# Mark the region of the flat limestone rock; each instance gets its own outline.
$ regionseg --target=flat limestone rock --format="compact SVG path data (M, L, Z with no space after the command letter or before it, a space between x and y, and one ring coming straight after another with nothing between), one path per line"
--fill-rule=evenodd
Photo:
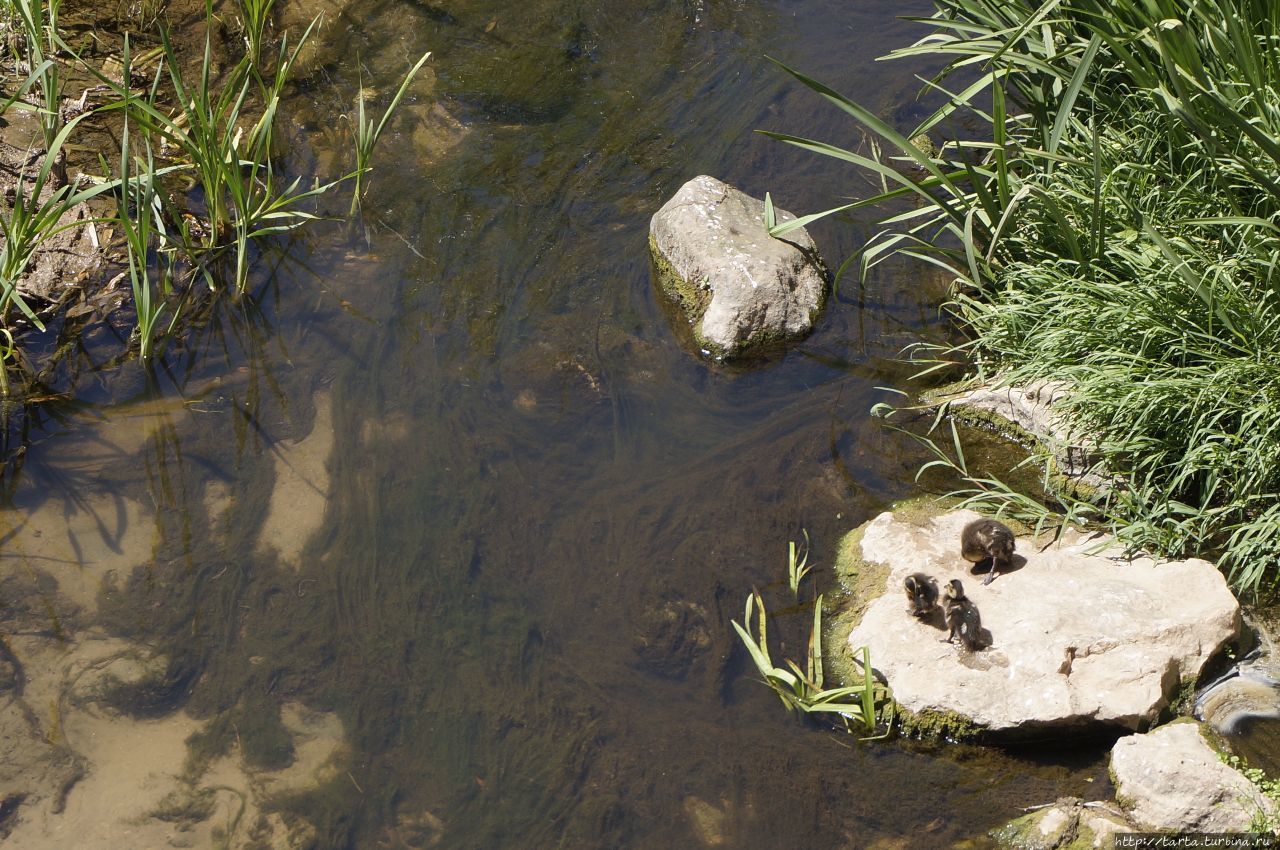
M1027 737L1052 737L1052 731L1108 725L1136 731L1150 725L1184 682L1196 679L1204 665L1240 631L1240 607L1219 572L1205 560L1158 562L1148 559L1128 560L1091 553L1100 540L1070 530L1045 550L1026 538L1019 539L1013 567L985 587L959 554L961 528L979 515L969 511L957 511L915 523L885 512L863 527L861 558L888 567L885 593L871 602L848 638L850 647L870 646L872 665L886 677L900 706L918 716L940 712L967 720L978 731ZM940 587L953 578L962 579L967 596L976 604L990 639L988 648L973 653L946 643L940 616L930 623L908 615L903 580L917 570L934 576Z
M826 279L812 239L802 227L777 238L771 237L764 225L764 203L716 179L703 175L687 182L652 218L650 226L651 247L658 270L658 284L690 325L695 343L707 353L718 358L740 357L765 347L807 335L825 302ZM778 222L794 220L795 215L775 209Z
M1274 813L1275 807L1247 778L1221 761L1217 753L1204 738L1199 723L1179 722L1161 727L1149 733L1124 737L1114 745L1111 755L1111 770L1116 782L1118 800L1129 809L1130 818L1145 829L1178 832L1247 832L1256 814Z

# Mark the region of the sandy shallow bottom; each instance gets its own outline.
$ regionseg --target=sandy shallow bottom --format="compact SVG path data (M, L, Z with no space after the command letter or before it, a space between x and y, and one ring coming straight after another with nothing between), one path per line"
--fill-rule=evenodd
M2 845L40 850L191 847L303 847L314 837L314 829L303 821L266 810L270 802L282 796L308 791L344 774L347 748L342 723L335 714L314 711L295 701L280 706L281 722L291 738L296 756L288 767L274 772L247 768L238 747L208 765L193 764L187 743L206 723L180 710L159 719L138 719L115 712L105 700L112 687L127 686L163 672L165 659L147 654L125 640L92 635L71 644L34 636L8 641L26 676L21 696L11 692L0 706L0 737L5 745L0 773L0 799L21 797L16 813L0 824L7 832Z
M297 567L306 544L322 526L330 490L328 466L335 444L331 397L326 393L317 393L314 398L315 413L314 426L307 436L296 442L276 446L274 455L275 481L267 515L259 539L260 547L275 551L281 563Z
M247 766L238 745L212 762L196 762L187 743L210 722L179 709L159 718L139 718L120 712L112 695L163 677L169 659L143 646L103 633L96 623L100 590L105 582L124 581L135 568L154 568L159 535L154 509L131 498L92 490L74 503L50 499L29 511L0 511L0 593L4 604L0 611L0 846L39 850L147 848L298 848L311 844L316 830L301 818L268 809L281 797L304 793L345 774L347 748L340 718L291 701L273 707L292 742L294 760L282 770L259 770ZM315 427L304 439L277 448L275 487L259 544L276 551L283 565L296 565L305 545L322 525L329 487L327 467L334 443L330 397L316 395ZM85 482L94 480L104 465L146 452L148 434L186 413L181 407L154 409L126 410L69 449ZM227 486L213 482L203 496L215 534L236 496Z

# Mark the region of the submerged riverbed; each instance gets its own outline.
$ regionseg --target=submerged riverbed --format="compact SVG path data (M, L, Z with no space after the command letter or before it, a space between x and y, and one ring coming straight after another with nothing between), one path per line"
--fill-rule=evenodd
M346 113L362 84L382 98L423 50L434 56L377 159L362 232L313 230L261 259L254 301L231 304L169 351L148 378L139 364L103 365L90 340L75 358L75 398L32 419L5 526L0 578L12 652L23 663L32 722L85 767L58 811L14 836L54 847L73 821L108 847L122 835L92 816L132 804L164 835L248 847L268 815L320 847L850 847L987 846L985 833L1026 808L1072 794L1098 800L1108 794L1102 751L1075 756L903 742L867 744L796 723L754 678L730 625L755 584L780 616L773 649L799 658L809 610L783 605L787 542L808 529L819 568L808 581L827 591L838 537L895 500L915 494L919 449L869 420L868 409L912 371L895 360L905 345L941 332L937 285L919 270L884 266L864 286L847 279L811 338L765 369L720 368L683 350L650 288L647 219L686 179L707 172L803 215L873 189L861 176L752 133L765 128L853 144L859 129L767 63L768 53L906 124L922 68L873 59L920 33L894 15L928 13L929 2L594 2L368 2L331 17L288 108L294 127L289 164L298 174L339 167ZM869 217L813 229L833 268L872 226ZM147 798L155 772L185 776L186 809ZM85 685L124 657L130 670ZM156 760L130 764L127 754L151 746Z

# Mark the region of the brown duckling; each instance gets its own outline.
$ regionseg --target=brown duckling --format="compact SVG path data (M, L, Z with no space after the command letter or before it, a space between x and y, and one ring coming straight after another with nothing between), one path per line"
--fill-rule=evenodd
M995 578L998 572L1005 571L1012 567L1012 561L1015 545L1015 539L1011 530L1000 522L988 519L979 519L967 524L962 531L961 544L961 557L977 565L989 560L990 568L982 584L989 585Z
M904 580L904 586L909 602L908 613L920 618L928 618L936 608L939 595L939 591L935 579L923 573L918 572L910 575Z
M959 637L964 647L971 652L982 648L980 615L976 605L966 597L960 580L954 578L945 586L942 606L945 622L950 632L944 642L953 643L955 638Z

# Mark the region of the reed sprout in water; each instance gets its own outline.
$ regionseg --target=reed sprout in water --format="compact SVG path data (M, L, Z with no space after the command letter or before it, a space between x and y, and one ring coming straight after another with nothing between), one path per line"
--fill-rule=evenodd
M856 727L873 733L878 725L885 725L887 734L893 718L892 696L887 687L875 681L866 647L861 648L860 665L862 680L852 685L825 689L824 663L821 632L822 596L817 597L804 669L788 658L781 667L775 664L768 648L767 622L768 616L763 600L757 590L747 597L742 625L733 620L733 626L766 685L772 689L789 712L836 718L850 731Z
M948 308L969 336L954 346L918 346L913 353L927 375L965 362L977 378L1019 384L1058 379L1071 386L1063 407L1081 432L1094 435L1101 464L1125 483L1098 495L1093 513L1134 551L1218 557L1235 585L1246 590L1274 587L1280 575L1280 272L1275 249L1280 223L1280 8L1270 0L1072 0L1032 3L1015 0L936 0L927 36L892 56L941 58L949 64L926 86L944 102L915 128L899 129L822 84L787 68L799 81L854 118L897 157L888 158L782 133L771 136L873 172L884 181L884 191L774 228L775 233L838 211L875 205L886 211L879 230L841 270L857 265L861 274L893 256L939 265L955 282ZM984 497L1026 509L1008 489L986 481ZM960 137L960 121L985 123L986 138ZM912 142L923 134L943 137L935 151Z
M810 547L809 536L806 529L802 529L804 540L803 548L799 551L795 541L789 541L788 583L794 598L799 599L799 586L803 579L813 568L808 562Z
M365 177L370 170L374 150L389 120L401 102L409 86L432 53L426 51L405 76L392 99L378 121L366 116L366 93L362 80L356 103L356 125L354 129L354 188L349 213L353 217L359 212L366 190Z
M116 214L114 222L124 237L130 282L136 316L140 359L147 360L150 356L159 321L174 293L175 251L167 243L161 197L155 185L165 170L157 169L150 139L144 138L145 159L136 156L131 147L130 115L127 102L122 130L118 178L120 189L116 196ZM123 78L128 79L132 68L129 42L126 37L122 55ZM179 310L175 305L169 327L178 320ZM152 255L157 259L153 276ZM126 102L133 96L126 89ZM104 160L104 173L108 169Z
M254 67L262 67L264 47L268 46L266 29L270 23L270 15L276 0L236 0L240 10L241 33L245 41L246 57Z

